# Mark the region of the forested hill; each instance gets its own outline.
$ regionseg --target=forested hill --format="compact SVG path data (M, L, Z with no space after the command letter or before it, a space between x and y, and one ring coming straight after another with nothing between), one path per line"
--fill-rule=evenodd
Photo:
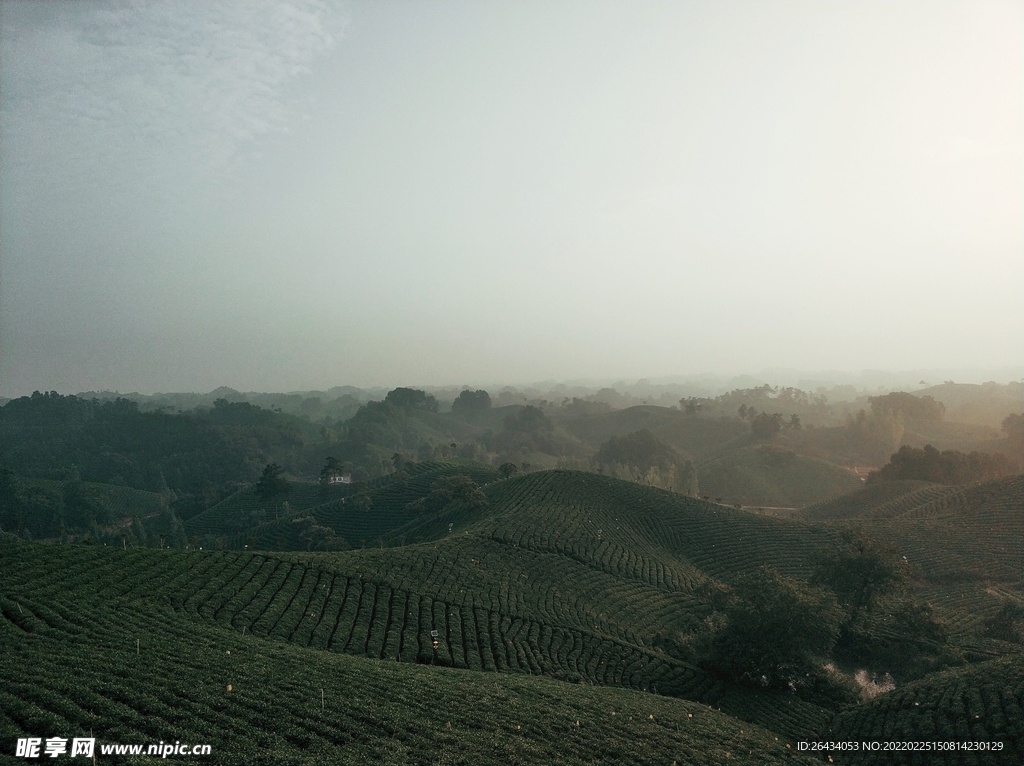
M250 405L219 400L211 409L186 413L142 412L136 403L125 399L103 402L38 391L30 397L16 398L0 409L0 464L24 477L98 482L157 492L196 496L204 508L218 487L229 483L254 481L270 458L302 464L305 460L304 447L319 440L318 428L299 418Z
M260 496L248 521L232 520L231 534L282 518L285 502L293 511L317 499L293 500L310 492L330 461L363 488L414 463L460 460L525 472L574 468L732 505L792 509L847 493L862 486L855 469L891 463L877 472L877 478L964 484L1019 472L1024 416L1012 413L1002 420L1003 438L992 427L945 422L941 402L903 392L869 398L870 413L862 410L841 426L811 426L831 410L798 392L764 387L707 400L685 399L676 407L646 405L614 410L598 401L519 401L495 407L507 398L503 390L493 403L488 392L464 390L449 404L422 390L396 387L378 400L360 403L349 395L340 411L317 409L315 397L293 404L290 412L224 397L244 396L225 389L198 398L204 403L186 412L160 406L125 398L87 398L48 392L15 399L0 407L0 527L37 539L86 534L93 522L130 524L151 498L121 518L87 504L99 496L110 509L124 505L112 497L122 488L154 493L171 514L162 525L161 535L243 490ZM298 489L295 497L276 496L277 508L254 485L267 470ZM271 405L273 396L244 395Z

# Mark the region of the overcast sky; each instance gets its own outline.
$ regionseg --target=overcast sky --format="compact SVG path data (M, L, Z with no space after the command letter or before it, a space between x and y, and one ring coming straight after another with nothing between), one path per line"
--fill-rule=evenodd
M451 384L753 372L769 366L808 369L1020 368L1024 361L1024 8L1022 2L591 2L4 2L0 54L0 396L43 390L289 390L351 385Z

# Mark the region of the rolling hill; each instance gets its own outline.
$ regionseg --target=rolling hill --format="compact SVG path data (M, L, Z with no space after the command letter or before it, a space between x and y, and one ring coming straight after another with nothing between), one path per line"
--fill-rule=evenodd
M944 750L901 753L861 750L833 755L835 762L842 764L886 764L894 762L1008 764L1022 762L1024 751L1024 660L1018 655L933 674L840 714L831 725L830 739L858 743L876 741L883 746L887 742L977 742L986 746L998 743L995 749L961 752Z
M196 615L188 616L163 599L122 587L127 580L175 567L176 552L68 549L59 562L80 571L82 564L99 565L99 576L80 576L76 585L64 581L58 591L40 586L38 577L11 577L12 567L37 557L37 546L4 541L0 634L5 650L0 656L0 734L6 763L18 736L94 736L99 744L114 743L146 746L164 741L211 745L211 755L201 760L218 764L429 763L471 764L717 762L730 758L740 763L793 763L791 748L774 733L739 721L701 704L616 688L565 683L523 675L505 675L497 685L492 674L354 657L260 637ZM146 756L100 756L107 763L148 763ZM232 554L210 554L205 558L213 564ZM195 761L170 757L168 763Z
M728 451L698 466L698 477L702 493L747 505L799 507L859 488L863 484L850 470L826 461L799 455L782 447L761 444L748 446Z
M1019 598L1023 527L1019 479L970 487L876 518L870 511L931 488L910 485L887 491L865 488L803 518L778 519L589 473L549 470L500 480L480 472L487 504L470 507L455 501L437 512L413 514L407 501L423 494L438 476L472 472L473 465L437 463L371 486L369 510L335 500L298 509L345 529L357 519L372 526L376 547L330 552L291 550L121 550L99 546L43 546L10 539L0 540L4 652L0 724L7 737L100 727L106 741L147 741L175 736L218 743L224 762L314 762L328 752L336 763L378 758L394 762L722 762L726 755L757 764L796 755L786 744L864 728L861 709L779 691L738 686L699 667L684 639L698 631L710 612L702 592L770 564L789 577L807 578L820 552L852 520L898 540L926 593L950 625L951 645L974 663L964 673L1019 652L1019 645L983 635L985 622L1008 599ZM1020 749L1019 716L1001 700L1001 716L985 730ZM226 506L192 522L210 525L229 517ZM947 684L940 673L915 683ZM707 729L686 728L707 717Z

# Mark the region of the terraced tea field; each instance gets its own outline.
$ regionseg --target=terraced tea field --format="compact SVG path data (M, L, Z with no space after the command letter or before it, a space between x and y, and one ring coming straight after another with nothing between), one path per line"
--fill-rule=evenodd
M833 756L836 762L846 764L901 763L951 764L958 763L997 764L1021 763L1024 758L1024 660L1019 655L934 674L841 714L833 722L830 738L840 741L973 741L1002 743L1002 750L972 752L872 753L858 752Z
M4 543L0 657L0 734L5 762L12 759L16 737L95 736L100 743L152 744L160 741L211 744L213 754L203 762L223 764L416 763L487 764L582 763L769 763L794 762L789 744L771 732L739 721L699 703L616 688L571 684L522 675L499 675L353 657L276 641L174 610L162 597L147 597L122 584L138 571L150 585L180 574L172 554L147 558L144 552L96 552L80 561L62 560L79 574L77 586L70 577L58 588L39 588L20 574L27 559L39 559L39 546ZM193 568L218 570L233 554L185 557ZM149 762L153 758L99 757L105 763Z
M84 499L89 502L105 509L110 519L118 519L135 515L143 517L158 512L166 507L165 499L160 494L123 486L90 482L79 482ZM70 482L31 478L20 478L21 483L27 488L37 487L62 494Z
M903 493L894 499L884 499L885 482L871 503L867 495L855 492L845 503L840 499L832 502L833 517L861 525L878 537L896 542L912 568L915 576L923 589L938 588L953 582L984 582L1009 585L1019 592L1024 568L1024 477L1017 476L964 487L928 486ZM811 507L803 512L804 517L821 515Z
M948 490L945 486L917 480L899 480L869 484L855 491L813 504L801 509L799 515L803 518L813 521L838 521L867 516L870 511L912 496L918 491L937 491L941 494ZM914 500L910 500L911 507L917 504Z
M237 730L296 761L359 741L351 753L412 763L425 752L459 763L454 742L469 742L465 762L541 757L571 732L530 719L543 732L523 751L510 745L483 703L475 708L444 696L462 680L482 695L539 694L555 717L579 693L589 700L657 700L654 721L674 708L718 713L747 736L761 726L785 743L826 734L837 710L812 705L794 695L734 686L692 665L684 653L667 654L665 637L691 634L709 613L694 589L708 581L728 582L767 563L794 577L806 577L820 549L836 538L833 528L796 519L769 518L602 476L566 471L540 472L485 484L487 506L471 510L456 503L441 512L406 518L409 499L425 494L439 473L467 473L466 465L439 465L372 487L373 505L361 514L377 535L379 547L336 552L124 550L91 546L44 546L1 540L3 629L19 653L3 667L9 688L0 705L4 731L111 721L118 736L163 736L164 722L147 729L139 711L210 738L208 721L244 721ZM1017 652L1013 644L979 637L982 624L1008 598L1019 598L1022 515L1015 507L1019 483L1009 482L950 494L949 512L868 520L898 540L937 609L950 623L952 640L977 658ZM219 675L208 696L138 670L155 690L138 705L128 702L127 678L105 685L98 672L85 683L99 698L115 700L114 709L95 699L93 718L69 702L73 670L49 655L50 640L84 648L91 661L149 643L152 669L182 663L188 675L221 665L244 681L237 683ZM342 718L315 716L316 689L327 688L326 676L345 673L355 687L367 682L377 690L358 698L375 712L359 714L355 703L344 702ZM446 707L442 720L406 694L433 684ZM684 740L671 726L644 745L659 758ZM301 512L335 513L341 530L351 506L335 500ZM446 727L418 739L402 715ZM595 762L589 751L568 749L557 762ZM385 677L400 685L407 683L396 698L379 687ZM282 698L282 723L269 723L277 695ZM226 659L222 649L245 653L247 664ZM229 682L244 695L213 691ZM422 541L402 546L399 534ZM683 762L701 762L693 749ZM473 730L465 740L449 733ZM628 753L611 762L630 762Z
M294 561L280 556L224 552L128 551L83 547L61 549L60 574L39 585L53 561L37 561L31 548L17 549L6 556L17 571L10 581L14 587L33 587L40 598L55 598L66 590L84 586L119 604L156 599L187 619L215 623L247 635L315 649L407 663L436 664L469 670L549 676L570 681L630 688L702 701L746 719L760 708L755 692L730 688L698 669L655 650L643 641L673 621L672 597L639 583L618 583L606 574L580 567L580 589L566 589L563 573L544 573L530 565L531 553L507 574L497 555L484 556L482 569L495 569L475 582L455 578L432 546L414 546L407 551L405 572L396 572L385 557L397 550L355 552L333 556L307 554ZM826 711L787 696L785 704L766 707L775 731L795 735L819 728L829 719ZM544 605L533 602L536 591L525 588L516 593L514 580L529 572L546 583L539 591L550 598ZM515 549L490 543L497 553L510 554ZM560 585L563 593L552 592L552 580ZM125 582L125 566L136 574Z

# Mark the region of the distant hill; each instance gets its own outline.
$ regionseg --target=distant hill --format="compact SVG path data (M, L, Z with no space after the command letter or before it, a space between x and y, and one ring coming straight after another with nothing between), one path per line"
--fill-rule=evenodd
M946 411L945 420L950 422L983 425L998 429L1007 414L1024 412L1024 383L1018 381L1003 385L993 383L977 384L947 383L916 391L915 396L931 396L944 405Z
M732 442L749 434L749 427L741 421L734 419L692 417L677 409L647 405L643 405L592 416L560 419L567 431L595 447L613 436L619 436L642 429L648 430L659 439L678 450L689 459L698 460L712 455Z
M499 478L495 467L470 461L453 459L406 464L401 471L371 481L326 488L311 482L294 482L289 493L267 502L258 497L252 486L245 488L185 523L188 534L209 538L219 538L223 546L240 549L247 545L265 550L300 550L306 547L299 539L301 528L294 523L295 518L312 516L320 526L328 527L346 541L344 547L362 547L366 544L376 544L384 535L401 534L401 528L416 521L422 512L408 508L410 503L429 494L432 484L443 476L466 475L481 485Z
M752 445L727 452L698 466L698 477L702 494L723 498L728 502L746 505L798 507L853 490L862 486L861 480L848 469L822 460L802 456L784 448L772 445Z

